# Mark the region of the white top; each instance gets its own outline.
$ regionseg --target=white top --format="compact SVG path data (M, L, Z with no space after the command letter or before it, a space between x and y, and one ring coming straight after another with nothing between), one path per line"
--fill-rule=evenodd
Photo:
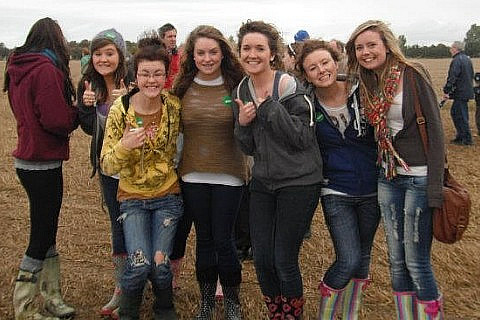
M404 125L404 121L402 113L403 96L403 92L401 90L394 98L387 114L387 125L392 135L393 139L399 131L403 129ZM401 165L396 167L397 174L403 175L414 176L427 176L427 168L426 164L425 166L409 166L410 171L406 171ZM384 169L386 167L384 163L383 165Z
M324 105L326 104L321 103L324 109L330 118L330 119L334 125L340 132L341 133L343 138L344 138L344 133L351 119L346 103L343 105L339 107L331 107Z

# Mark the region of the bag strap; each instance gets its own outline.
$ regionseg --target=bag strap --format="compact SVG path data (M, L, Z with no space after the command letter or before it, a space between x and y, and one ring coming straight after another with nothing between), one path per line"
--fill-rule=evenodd
M424 148L425 154L427 154L428 150L428 141L426 128L426 124L425 118L422 113L419 101L418 96L416 85L416 84L413 77L413 71L410 69L407 70L408 81L412 89L412 90L414 97L414 104L416 116L416 123L417 123Z
M410 69L408 69L407 72L408 81L412 89L414 97L414 104L416 116L416 120L424 149L426 157L427 156L428 148L428 138L426 128L426 122L421 109L418 96L417 89L415 81L413 77L413 71ZM449 170L448 169L448 165L447 156L445 152L445 169Z

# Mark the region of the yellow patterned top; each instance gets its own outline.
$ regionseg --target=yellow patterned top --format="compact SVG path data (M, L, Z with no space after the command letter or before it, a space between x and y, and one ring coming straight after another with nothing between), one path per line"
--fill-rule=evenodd
M125 108L120 98L115 101L110 109L106 124L100 164L104 174L109 175L119 175L119 200L136 199L150 199L160 197L170 193L175 193L179 191L178 180L173 161L176 153L176 142L179 131L181 104L178 98L166 91L162 91L161 96L163 103L161 119L157 130L152 134L146 137L143 147L130 150L120 144L127 121L132 129L139 127L134 110L134 106L130 106L125 115Z

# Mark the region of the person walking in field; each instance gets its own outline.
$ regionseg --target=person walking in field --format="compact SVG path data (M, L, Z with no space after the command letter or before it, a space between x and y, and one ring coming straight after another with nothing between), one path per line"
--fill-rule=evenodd
M23 45L14 49L6 62L5 79L3 90L7 92L11 108L16 119L18 139L16 148L13 152L14 164L18 178L28 196L30 211L30 233L28 247L21 261L13 295L15 319L55 319L73 316L76 310L64 302L61 294L59 254L56 249L56 239L63 194L63 182L62 163L69 159L69 142L71 133L78 126L77 109L74 105L75 91L70 77L68 45L58 24L50 18L43 18L33 24ZM43 306L53 317L43 315L34 301L39 291L43 297Z
M444 136L438 103L429 74L422 65L405 58L393 33L383 21L370 20L361 24L354 30L347 43L348 69L350 73L359 73L361 102L365 109L365 113L369 122L375 129L380 170L378 182L378 199L385 228L390 264L390 270L397 315L400 320L421 319L439 320L444 318L442 296L438 288L431 264L433 209L442 206L442 192L445 155ZM423 113L428 139L428 150L424 149L417 122L415 104L419 105Z
M121 96L127 93L126 87L129 83L125 61L126 51L126 46L121 34L114 29L108 29L98 33L92 40L91 49L92 55L87 65L86 70L78 85L78 101L80 125L84 132L92 136L90 151L90 162L92 166L92 178L98 170L102 198L107 208L110 220L112 248L112 256L116 286L113 295L109 302L101 308L100 315L105 316L116 316L121 293L120 282L124 270L127 252L125 247L122 224L118 220L120 216L119 202L117 201L118 175L109 176L103 173L100 167L100 156L107 116L114 101Z
M451 109L451 117L456 130L456 136L450 143L468 146L473 144L469 122L468 101L474 98L473 84L474 72L471 60L464 52L464 42L456 41L450 46L450 52L453 58L450 64L447 81L443 89L444 95L444 99L453 99L453 103Z

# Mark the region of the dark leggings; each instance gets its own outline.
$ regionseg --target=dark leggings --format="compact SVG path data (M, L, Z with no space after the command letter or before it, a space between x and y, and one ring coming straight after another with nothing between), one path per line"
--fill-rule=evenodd
M234 241L233 230L242 195L242 187L199 183L183 183L182 190L184 199L185 213L193 216L196 233L196 270L197 280L201 282L216 282L218 277L223 286L238 286L241 281L241 266L237 257Z
M117 192L118 188L119 180L112 177L101 174L99 175L100 181L100 186L102 191L102 195L105 203L107 207L110 219L111 227L112 253L114 256L119 255L126 255L127 251L125 247L125 243L123 229L123 225L118 220L121 214L120 211L120 205L117 199Z
M46 170L30 170L16 169L17 175L28 196L30 209L30 233L29 244L25 254L29 257L40 260L44 260L48 249L56 244L56 237L58 226L58 220L62 202L63 190L63 180L62 167Z

